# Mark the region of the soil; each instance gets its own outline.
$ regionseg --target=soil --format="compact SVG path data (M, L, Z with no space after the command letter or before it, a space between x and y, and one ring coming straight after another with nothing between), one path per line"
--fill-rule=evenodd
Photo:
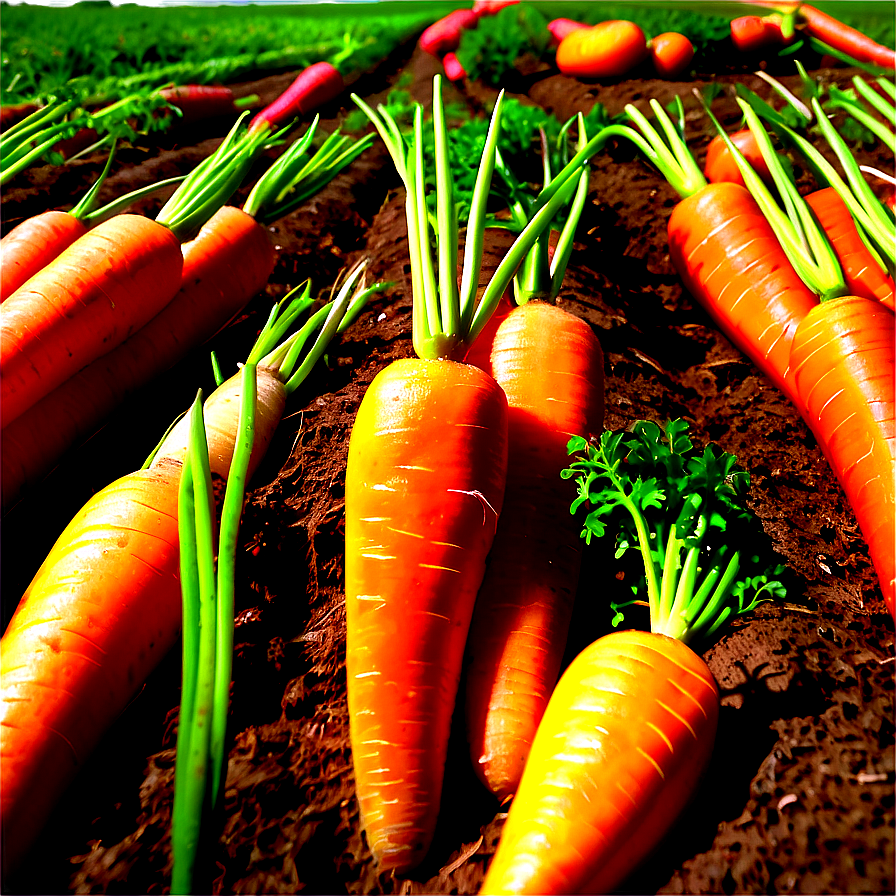
M818 447L795 410L721 334L682 286L667 253L666 222L677 197L658 174L620 145L595 158L589 199L558 305L589 321L605 349L606 426L619 429L638 419L687 418L695 441L716 441L751 473L754 509L788 569L788 596L736 621L705 655L723 694L715 757L693 802L656 853L621 889L627 893L894 893L894 630L855 519ZM307 205L270 228L279 259L268 287L214 343L223 367L242 358L273 301L309 276L321 296L346 264L367 255L372 276L394 284L372 302L296 395L249 493L240 534L229 766L218 841L204 861L201 891L219 893L476 893L500 833L505 813L473 777L460 727L452 735L439 828L426 863L407 878L377 871L360 830L348 736L344 664L344 468L354 414L371 379L393 359L410 356L410 287L402 186L379 142ZM148 680L72 785L20 872L2 884L5 893L168 893L171 868L169 830L181 666L176 649ZM212 388L207 350L203 348L131 403L3 518L3 623L65 523L94 491L140 464L174 415L189 405L197 387ZM684 96L691 144L700 159L712 132L690 91L716 81L726 88L713 106L726 126L738 124L731 88L738 81L767 96L765 85L745 68L708 71L691 84L636 78L598 85L579 82L532 64L508 82L508 93L565 117L600 100L613 115L627 103ZM110 198L142 183L185 172L217 144L227 122L207 123L165 135L154 145L121 149L106 191ZM35 167L3 191L3 232L23 217L53 207L70 207L102 169L103 156L94 155L61 168ZM599 596L615 579L614 560L596 547L585 559L566 661L609 629L609 613ZM403 71L411 72L413 96L428 103L436 63L407 44L353 86L371 103L383 99ZM238 86L269 101L291 81L293 72ZM450 98L479 109L495 95L482 85L461 84ZM348 100L322 109L322 128L332 129L351 108ZM845 86L853 70L840 67L812 72ZM488 247L485 268L493 267L507 242L495 236ZM883 153L859 149L861 162L893 168ZM151 214L162 202L154 197L139 208Z

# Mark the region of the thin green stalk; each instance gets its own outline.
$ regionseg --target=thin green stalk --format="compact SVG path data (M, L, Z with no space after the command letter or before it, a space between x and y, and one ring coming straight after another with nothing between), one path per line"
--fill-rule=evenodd
M438 290L441 301L441 318L444 331L450 334L460 333L460 301L456 273L456 262L458 255L458 233L457 212L454 199L454 183L449 161L447 128L441 90L434 91L432 120L435 140L435 166L437 209ZM422 169L422 139L420 159Z
M659 613L659 619L664 621L669 619L678 584L678 572L681 567L680 558L680 552L683 542L677 535L675 523L670 526L666 548L660 588Z
M210 740L211 806L216 807L226 778L225 745L233 656L235 560L239 527L243 506L249 462L254 444L257 391L256 365L247 363L242 369L240 410L237 439L225 490L218 547L216 632L213 695L213 711Z

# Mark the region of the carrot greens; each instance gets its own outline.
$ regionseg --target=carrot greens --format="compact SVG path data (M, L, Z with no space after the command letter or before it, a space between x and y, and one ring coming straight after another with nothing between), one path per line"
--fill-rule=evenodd
M679 418L662 427L651 421L636 421L627 432L604 431L596 444L578 436L569 441L568 452L580 456L561 474L566 480L575 476L579 494L570 508L573 515L585 505L591 508L584 521L582 535L588 543L609 533L615 538L617 558L630 549L640 551L645 575L632 589L637 596L647 592L651 630L690 643L709 638L730 618L747 612L763 601L785 596L785 588L778 578L785 568L770 561L764 532L747 504L749 474L736 465L736 457L710 444L700 451L688 437L688 424ZM615 627L624 619L623 608L644 602L638 599L613 605Z

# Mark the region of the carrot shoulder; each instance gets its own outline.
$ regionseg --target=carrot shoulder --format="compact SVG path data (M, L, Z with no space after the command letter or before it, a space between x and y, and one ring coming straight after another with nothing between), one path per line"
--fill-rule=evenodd
M896 466L896 409L894 405L894 366L896 362L893 313L875 301L858 297L844 297L819 304L798 327L793 345L792 364L805 419L841 483L867 543L889 611L896 616L896 571L894 567L894 543L896 539L896 486L893 479Z
M180 287L183 259L179 243L170 229L139 215L118 215L83 236L3 303L0 325L0 399L5 426L88 363L111 350L146 323L170 301Z
M658 634L624 630L599 639L583 651L566 670L548 704L482 890L484 894L528 894L609 893L645 856L675 820L691 794L711 755L718 718L718 690L711 673L701 658L680 641Z
M346 664L351 737L357 793L367 839L382 868L407 869L418 863L426 853L436 825L451 716L460 677L462 657L473 606L502 504L507 458L507 399L492 378L478 369L452 361L407 359L394 362L376 377L364 397L351 436L346 477Z
M225 205L204 225L197 238L183 245L182 286L172 300L147 324L112 351L90 363L3 429L1 482L3 507L8 507L27 486L42 478L74 443L91 435L109 414L131 394L177 362L191 348L209 339L243 307L247 300L262 290L274 266L274 251L264 227L239 209Z
M738 184L723 182L709 185L675 206L668 225L670 256L685 285L715 320L729 339L790 399L796 401L790 362L790 347L796 327L818 301L794 270L760 209L747 190Z
M26 219L0 240L0 302L4 301L45 266L47 257L55 257L88 231L88 226L68 212L53 210Z
M567 463L567 444L571 436L599 432L603 423L603 356L597 340L586 322L544 302L529 302L513 310L499 326L492 345L490 371L507 396L509 456L504 505L485 577L478 596L469 638L466 689L467 732L474 768L487 787L503 800L516 791L536 728L558 677L569 626L581 559L580 528L568 509L576 493L558 475Z

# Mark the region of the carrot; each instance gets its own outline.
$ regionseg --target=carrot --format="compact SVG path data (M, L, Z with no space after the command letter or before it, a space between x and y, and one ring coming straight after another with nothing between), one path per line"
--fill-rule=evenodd
M565 671L547 705L482 891L489 894L613 893L662 838L692 794L712 752L719 710L719 691L707 666L694 651L699 640L709 640L730 617L748 612L761 601L784 593L779 581L768 579L783 569L763 561L758 523L746 508L747 474L734 466L735 458L709 445L702 452L691 444L684 421L673 421L663 429L649 421L636 421L629 432L604 432L597 442L575 437L568 448L586 455L562 473L565 479L575 475L579 493L572 512L587 502L591 508L582 529L586 541L609 534L620 552L630 548L641 553L645 575L634 593L648 597L651 632L625 631L604 636L584 650ZM612 605L615 626L623 619L621 608L644 600Z
M556 62L558 68L562 73L575 77L596 78L622 76L642 62L649 54L645 35L639 26L627 20L608 20L589 28L572 30L561 42L557 49Z
M896 70L896 52L892 49L879 44L859 31L846 25L828 14L808 4L800 4L798 14L805 25L805 30L808 34L855 59L861 62Z
M573 31L590 28L591 26L566 18L558 18L548 22L548 28L551 34L552 43L559 44L567 35Z
M122 196L99 209L95 208L99 192L111 167L115 152L113 145L101 176L75 207L68 212L51 210L24 220L0 240L0 277L0 302L4 301L92 227L122 211L135 202L147 195L181 181L182 177L167 179L156 184L138 189Z
M507 398L490 375L453 359L463 357L484 326L520 263L566 198L563 187L580 172L581 160L571 163L552 180L552 195L515 241L476 302L487 201L495 161L503 98L499 93L481 158L467 230L461 283L457 284L458 238L440 76L435 77L433 91L438 266L433 259L425 190L422 107L415 106L413 143L405 141L389 112L381 105L378 114L353 94L383 140L405 185L413 298L413 342L418 358L398 360L378 374L363 398L350 440L346 479L346 661L348 705L356 790L367 841L381 867L401 872L417 866L429 848L438 815L450 723L475 596L482 579L504 493L507 458Z
M116 347L169 303L180 286L183 264L180 242L197 233L202 224L227 200L265 144L267 132L260 129L241 137L239 121L215 152L196 168L162 208L155 221L134 215L116 215L83 236L28 281L3 303L3 318L0 322L0 393L4 427L87 364Z
M178 239L170 229L140 215L120 215L84 235L4 302L0 331L0 399L5 426L95 358L114 347L150 320L175 294L180 284L183 261Z
M771 47L783 46L787 41L782 32L782 16L775 14L762 17L753 15L736 18L730 22L731 41L740 52L753 52L765 50Z
M720 134L711 140L707 150L704 168L704 174L707 180L713 183L728 182L744 185L743 177L726 144ZM772 183L771 173L763 157L752 131L747 128L736 131L728 136L731 140L762 179L767 183Z
M180 464L130 474L97 493L68 525L32 581L2 639L2 701L0 705L0 795L4 871L16 865L47 819L56 800L98 741L176 639L180 624L180 592L177 571L177 522L176 503Z
M196 238L183 246L183 267L180 290L162 311L117 348L92 362L3 429L2 457L2 504L7 508L25 488L45 475L73 443L90 436L109 414L131 394L180 360L191 348L210 339L264 287L274 267L275 256L266 225L288 213L325 184L371 144L372 137L363 139L347 150L348 138L333 133L309 160L304 155L316 127L315 123L260 179L241 210L225 205L205 224Z
M0 240L0 258L3 262L0 266L0 301L4 301L47 263L47 258L54 258L87 232L88 226L77 217L67 212L52 210L40 215L27 219Z
M679 77L687 71L693 60L695 53L694 47L690 40L684 35L676 32L665 32L651 39L648 45L655 70L660 77L670 79Z
M238 113L243 106L243 102L237 99L230 87L219 85L188 84L161 88L158 93L167 103L180 111L179 120L183 123L191 123L209 118Z
M93 496L60 536L26 592L0 643L0 789L4 871L19 863L61 793L111 722L118 716L177 637L181 622L181 601L178 574L177 498L183 452L176 427L160 446L149 468L122 477ZM256 410L256 449L252 452L247 477L255 469L278 421L284 396L295 389L321 355L341 320L347 323L360 309L370 289L348 302L348 294L360 270L348 280L332 314L325 307L279 348L260 358L285 329L311 302L302 298L267 326L248 360L258 364L259 399ZM212 468L226 479L230 469L219 458L232 456L238 430L240 400L231 400L239 374L206 400L205 415ZM321 326L324 315L328 317L316 342L299 367L289 353L291 343L299 350L312 332Z
M894 582L894 542L896 538L896 490L894 486L894 465L896 461L896 414L894 400L894 314L874 299L849 296L823 302L811 311L799 325L794 336L791 354L793 373L805 419L841 483L867 543L888 609L896 616L896 586Z
M627 631L607 635L586 648L565 671L548 703L495 855L481 890L487 894L609 893L653 848L689 800L712 752L719 710L717 685L704 661L684 644L664 635Z
M845 203L833 188L829 187L809 194L805 197L829 239L843 271L847 287L852 294L880 302L892 311L894 307L894 282L871 253L859 234L854 221Z
M684 199L675 206L668 222L669 256L689 292L701 303L725 334L779 390L796 402L796 396L789 363L790 347L796 326L817 303L816 294L806 286L794 268L762 210L745 187L727 182L707 184L682 140L674 140L676 159L641 113L630 104L625 110L653 146L648 155ZM668 137L676 131L658 103L650 102Z
M471 9L456 9L426 28L419 39L418 44L421 50L435 56L442 56L446 52L455 50L459 45L462 31L476 26L479 16Z
M339 71L329 62L318 62L309 66L301 72L287 90L271 104L257 114L250 123L249 132L264 127L275 131L287 124L296 116L306 115L339 96L344 88L343 80Z
M568 630L581 560L579 531L568 511L572 495L557 487L557 473L565 465L567 440L574 434L600 431L603 417L603 362L601 348L590 327L577 317L544 302L529 302L510 312L493 337L489 370L507 395L509 456L504 505L470 630L466 692L466 726L474 767L486 786L502 800L515 793L534 734L557 679Z

